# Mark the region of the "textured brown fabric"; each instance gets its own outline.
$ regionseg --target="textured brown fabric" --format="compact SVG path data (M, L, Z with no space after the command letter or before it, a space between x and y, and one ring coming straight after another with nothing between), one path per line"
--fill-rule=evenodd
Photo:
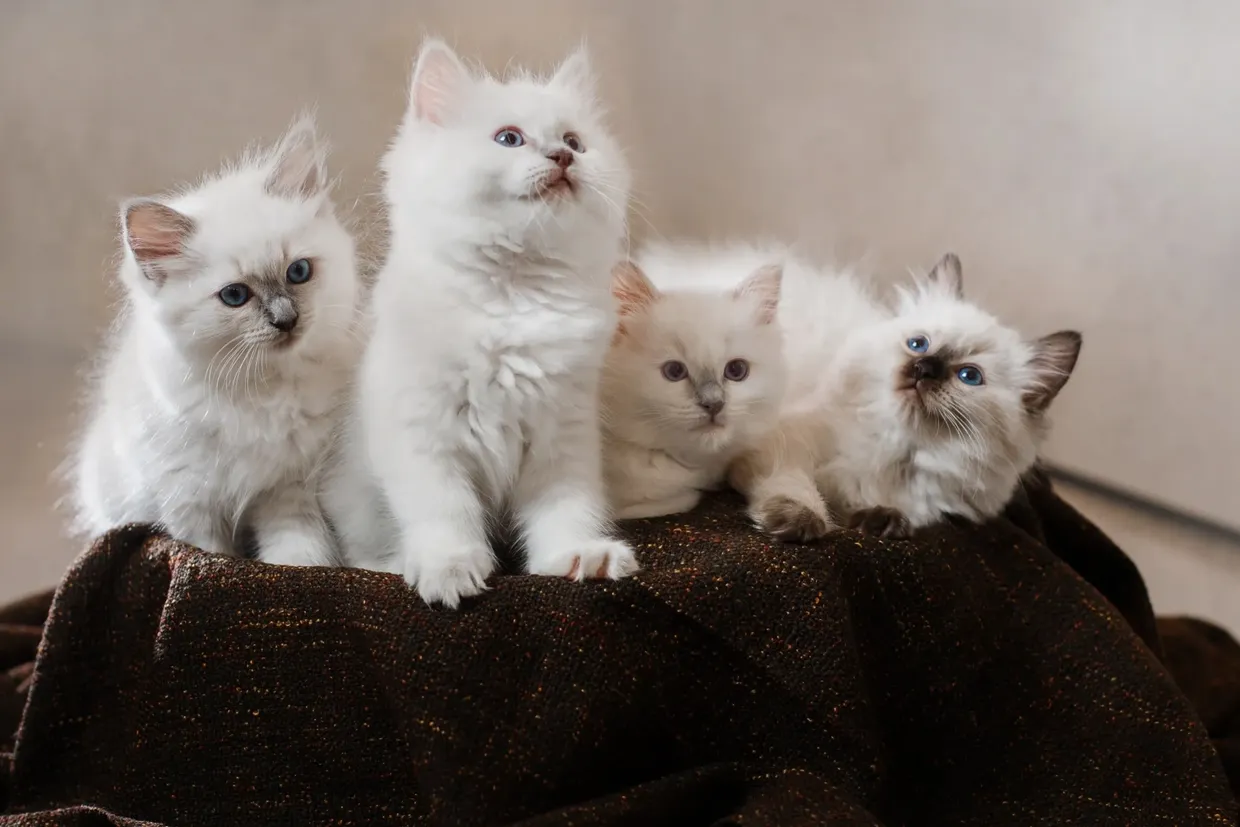
M1185 617L1167 617L1158 619L1158 626L1166 651L1165 662L1175 679L1197 711L1213 740L1230 780L1233 791L1240 798L1240 644L1224 630L1203 620Z
M1034 537L1100 538L1083 527L1038 524L1053 495L1033 491L1006 520L982 527L943 526L906 543L842 535L819 547L773 546L746 526L735 499L717 497L690 516L637 524L631 530L647 570L631 580L583 585L533 577L504 577L457 613L429 610L397 577L357 571L285 569L203 554L134 526L112 532L74 566L56 595L15 753L8 813L0 824L311 825L429 824L540 827L642 825L1234 825L1236 806L1207 733L1160 663L1111 604ZM1051 510L1055 520L1080 520L1079 514Z
M12 759L13 740L24 708L33 672L37 649L54 594L47 591L0 608L0 795L7 801L9 776Z
M1153 652L1161 657L1162 649L1147 588L1135 563L1094 524L1055 493L1047 475L1039 469L1035 469L1007 511L1008 517L1031 533L1106 598L1125 618L1133 630Z

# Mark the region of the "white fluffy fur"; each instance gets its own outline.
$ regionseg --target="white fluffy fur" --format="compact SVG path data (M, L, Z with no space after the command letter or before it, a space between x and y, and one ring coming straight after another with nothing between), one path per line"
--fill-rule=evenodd
M446 45L433 39L424 45L414 70L407 115L383 163L393 242L374 294L374 332L361 369L357 418L339 471L324 497L353 565L402 573L427 601L453 606L482 589L495 564L487 536L487 523L511 516L522 537L529 573L569 577L623 576L637 568L631 548L610 536L601 472L597 398L599 373L616 318L608 277L624 242L629 172L620 150L603 126L585 53L571 55L548 80L520 76L505 82L470 72ZM544 189L557 176L553 154L569 152L570 131L584 143L566 171L573 189ZM525 144L503 147L494 137L509 126L521 130Z
M912 289L903 289L893 313L868 296L869 309L845 318L834 318L829 307L821 307L825 323L844 332L817 372L818 387L785 408L779 430L763 449L733 466L733 482L750 498L751 514L764 529L788 539L810 540L834 527L816 490L825 496L833 511L866 528L890 534L930 525L951 514L977 521L996 515L1011 498L1021 476L1033 465L1046 430L1045 410L1070 374L1079 349L1079 335L1065 332L1031 342L961 297L959 262L949 255ZM944 361L943 379L910 387L911 362L922 356ZM973 388L957 378L958 369L970 365L982 370L985 384ZM909 340L922 335L929 341L925 354L910 352Z
M128 300L103 367L91 417L72 467L79 529L94 535L126 522L156 522L174 536L214 552L237 553L244 538L255 541L260 560L286 564L326 564L335 557L331 538L315 496L316 476L338 418L342 393L357 357L353 327L358 290L353 242L335 215L328 193L324 145L317 139L312 119L298 120L279 145L169 198L133 200L122 208L125 250L119 273ZM254 295L242 307L227 307L218 296L222 286L245 283ZM310 280L302 284L289 283L285 273L291 262L304 258L313 262ZM297 314L292 333L275 328L273 319L287 327Z
M755 252L753 256L681 246L647 248L634 261L616 268L615 289L621 304L621 324L608 355L603 379L604 429L604 468L609 500L619 518L643 518L687 511L697 505L701 492L722 486L730 460L765 435L774 423L783 392L785 376L779 329L774 320L783 277L784 255ZM749 370L741 380L729 379L726 368L732 360L744 360ZM684 366L686 375L671 382L661 369L671 361Z

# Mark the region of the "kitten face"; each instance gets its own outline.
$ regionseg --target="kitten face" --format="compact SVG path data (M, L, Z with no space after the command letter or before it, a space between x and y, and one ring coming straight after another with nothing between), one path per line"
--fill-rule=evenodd
M233 360L275 361L320 350L347 333L355 312L357 285L352 240L335 216L328 198L323 153L312 123L307 119L298 122L275 150L172 200L135 199L121 210L128 253L128 287L183 352L196 360L220 359L220 369Z
M387 195L399 218L402 209L416 210L407 220L425 225L428 211L438 227L445 221L457 221L460 232L490 224L512 242L538 250L558 248L564 241L600 224L613 236L622 230L631 176L618 146L605 129L595 99L594 82L586 55L580 51L569 57L549 80L520 77L504 82L472 74L446 45L433 39L424 45L412 76L409 109L397 138L383 162Z
M760 270L733 292L659 292L635 265L627 261L616 268L613 287L621 306L621 322L606 364L603 385L609 428L627 439L677 455L704 458L727 450L749 435L770 426L782 396L784 381L781 333L773 322L782 272L776 267Z
M1071 374L1082 342L1078 333L1063 332L1028 342L1012 329L962 298L960 260L947 255L915 289L904 293L896 316L869 333L872 359L866 371L886 406L923 437L957 439L982 455L990 453L1014 462L1033 451L1044 412Z

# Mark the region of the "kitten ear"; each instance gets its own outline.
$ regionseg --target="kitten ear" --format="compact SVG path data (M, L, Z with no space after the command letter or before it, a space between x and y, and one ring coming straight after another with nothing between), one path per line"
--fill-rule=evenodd
M409 96L409 109L415 118L435 124L441 124L472 80L469 70L447 44L436 38L429 38L423 43L413 70Z
M771 264L758 269L736 288L734 295L739 298L750 297L756 300L758 304L757 322L763 325L771 323L775 318L780 298L783 270L783 264Z
M163 285L168 273L161 263L182 256L185 252L187 243L196 228L193 220L165 204L149 198L137 198L122 204L121 213L125 243L145 276L157 285Z
M272 154L275 165L266 182L266 191L273 196L298 199L312 199L325 190L328 182L326 165L327 147L318 136L314 115L306 114L297 119L283 137Z
M963 298L962 266L959 257L952 253L946 253L936 264L927 276L928 283L958 299Z
M1061 331L1043 337L1032 343L1033 351L1031 366L1034 372L1034 379L1030 387L1025 390L1022 400L1027 410L1033 413L1045 411L1069 379L1077 361L1082 343L1081 333L1074 331Z
M624 260L615 265L612 271L612 292L619 305L619 309L621 317L633 315L652 304L659 296L659 292L637 264L630 260Z
M597 90L597 81L593 71L587 48L584 43L571 53L559 66L551 78L550 85L556 86L570 90L592 101L596 96Z

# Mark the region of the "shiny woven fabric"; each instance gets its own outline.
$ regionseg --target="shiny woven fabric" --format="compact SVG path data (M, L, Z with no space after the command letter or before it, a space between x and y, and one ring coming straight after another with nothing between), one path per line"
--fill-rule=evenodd
M748 527L734 498L715 497L692 515L631 525L645 570L630 581L578 584L524 576L501 577L458 612L429 609L397 577L361 571L279 568L201 553L136 525L108 534L77 562L55 594L32 682L18 671L9 690L29 694L9 771L6 825L518 825L522 827L646 825L1230 825L1237 807L1208 731L1158 660L1160 641L1137 569L1105 537L1040 483L1002 519L985 526L945 525L907 541L877 541L847 532L816 547L774 545Z

